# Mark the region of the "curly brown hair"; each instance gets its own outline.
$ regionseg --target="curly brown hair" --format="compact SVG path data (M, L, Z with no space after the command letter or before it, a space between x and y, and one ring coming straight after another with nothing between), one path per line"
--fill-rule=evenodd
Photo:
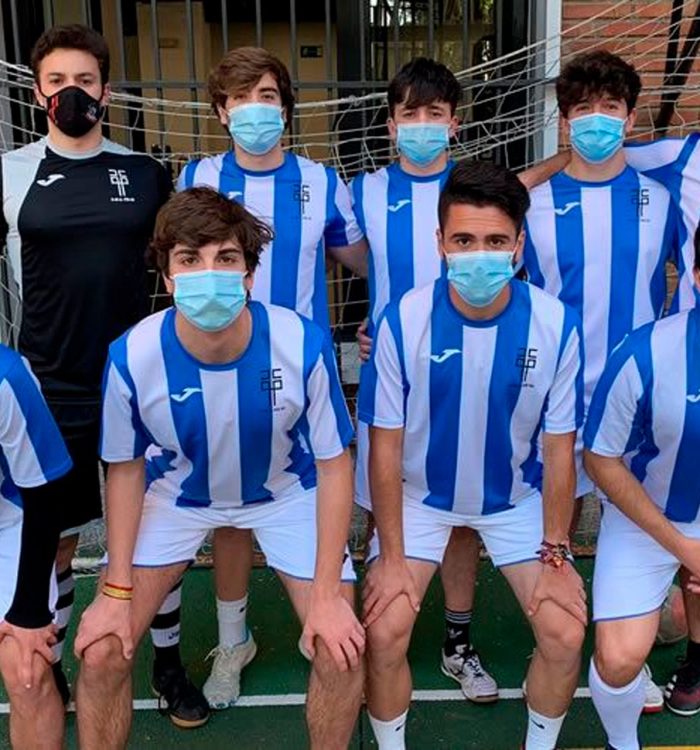
M263 246L272 240L273 234L269 226L249 213L243 206L209 187L194 187L172 196L162 207L157 215L153 235L148 250L148 259L154 267L168 276L170 252L178 243L193 248L199 248L211 243L222 243L234 239L242 249L247 272L251 273L258 267Z
M39 70L42 60L57 49L72 49L84 51L93 56L97 61L103 86L109 81L110 63L110 55L107 43L103 37L96 31L86 26L79 24L53 26L48 29L38 38L31 52L30 63L35 79L39 81Z

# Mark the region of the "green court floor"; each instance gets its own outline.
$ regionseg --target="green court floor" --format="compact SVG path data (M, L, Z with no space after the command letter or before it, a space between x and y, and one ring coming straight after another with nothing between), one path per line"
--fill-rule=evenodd
M508 696L491 706L475 706L457 698L458 684L442 676L437 665L442 632L442 596L438 584L431 587L414 633L410 656L414 674L414 687L420 699L412 704L407 736L408 748L508 750L518 748L525 724L525 708L517 694L533 644L528 628L501 576L487 563L483 563L478 589L475 621L473 627L474 639L484 661ZM241 688L246 705L215 714L206 727L188 732L177 729L152 709L149 685L150 649L142 646L137 658L135 700L145 702L136 710L130 748L170 748L258 750L262 748L292 750L307 747L301 702L309 669L295 647L300 631L280 584L268 570L255 570L251 587L250 623L259 647L257 659L245 671ZM216 638L215 611L211 572L202 569L191 571L186 578L183 599L183 654L193 680L201 685L209 669L205 659ZM700 747L700 716L683 720L666 712L642 719L641 736L646 747ZM576 698L565 723L559 744L563 748L601 748L604 737L589 698ZM656 683L664 683L672 673L683 646L656 649L650 659ZM363 715L355 733L353 748L375 748L367 721ZM80 578L77 587L77 609L84 607L94 593L95 577ZM0 715L0 748L8 748L6 714ZM74 715L68 718L68 747L75 748ZM67 646L66 670L71 680L75 673L75 662ZM590 583L592 562L582 561L579 568ZM4 696L0 690L0 710L6 709ZM586 687L585 667L580 684ZM588 642L584 664L591 650Z

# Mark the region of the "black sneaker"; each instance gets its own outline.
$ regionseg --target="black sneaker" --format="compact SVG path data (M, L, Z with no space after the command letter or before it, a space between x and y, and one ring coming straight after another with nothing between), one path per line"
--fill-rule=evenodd
M159 710L161 714L167 714L172 722L179 728L192 729L202 726L208 721L210 713L208 704L200 690L191 682L186 673L183 666L177 668L165 670L158 672L154 669L152 684L152 690L159 699ZM165 708L161 704L161 700L165 704Z
M664 693L665 703L669 710L681 716L691 716L700 712L700 666L685 660L672 677L665 689Z
M62 665L60 661L52 663L52 670L57 689L64 707L67 707L70 701L71 697L70 689L65 674L62 669Z

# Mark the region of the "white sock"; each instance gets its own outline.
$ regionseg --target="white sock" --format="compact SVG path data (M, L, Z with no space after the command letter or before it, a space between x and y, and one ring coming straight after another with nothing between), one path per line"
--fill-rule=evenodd
M247 630L246 619L248 595L246 594L243 598L233 601L224 601L217 598L217 613L219 636L219 645L227 647L231 647L244 642L247 638Z
M70 622L74 601L74 595L75 583L72 566L63 571L57 574L57 579L58 597L54 619L54 623L58 629L57 636L57 641L52 647L54 662L60 662L62 658L64 644L68 627Z
M619 688L615 688L608 685L602 680L595 666L593 659L591 659L589 673L589 684L592 700L608 737L608 743L618 750L640 750L637 731L639 718L643 709L645 697L645 688L641 673L627 685Z
M375 718L368 711L368 718L377 742L379 750L405 750L405 731L408 709L399 716L392 720L384 721Z
M528 722L525 746L525 750L554 750L566 713L556 718L552 718L542 715L535 711L528 705Z

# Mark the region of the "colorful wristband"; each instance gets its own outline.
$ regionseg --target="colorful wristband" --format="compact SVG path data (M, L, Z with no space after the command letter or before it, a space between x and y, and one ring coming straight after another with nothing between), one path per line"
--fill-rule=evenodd
M102 586L101 592L108 597L120 600L131 600L133 596L133 587L125 587L105 582Z
M558 569L563 566L566 561L571 561L572 557L568 544L566 543L553 544L543 540L540 548L537 552L538 558L542 564L551 566Z

